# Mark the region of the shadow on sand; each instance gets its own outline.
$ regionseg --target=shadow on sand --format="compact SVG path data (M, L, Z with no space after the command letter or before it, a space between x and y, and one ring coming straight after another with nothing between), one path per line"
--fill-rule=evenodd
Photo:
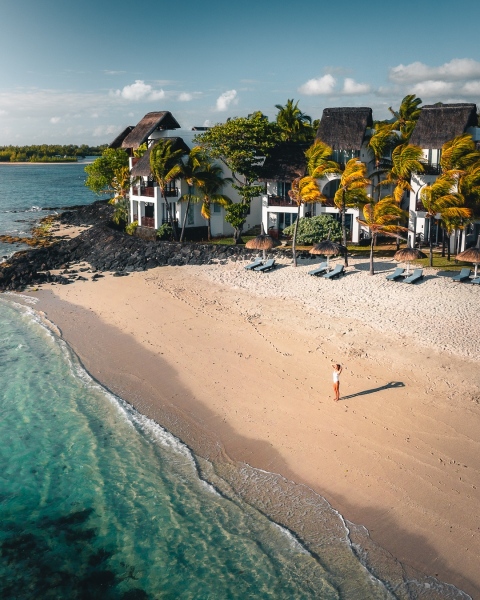
M376 388L361 391L350 395L341 397L340 400L346 400L354 398L359 396L366 395L393 388L405 387L405 384L402 382L389 382L383 386Z

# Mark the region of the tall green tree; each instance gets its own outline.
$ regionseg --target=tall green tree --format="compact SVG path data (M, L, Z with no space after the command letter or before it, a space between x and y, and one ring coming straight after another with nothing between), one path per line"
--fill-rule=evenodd
M409 144L403 144L396 147L392 154L391 167L385 179L381 181L381 185L394 185L393 197L398 204L401 204L405 191L411 191L411 186L410 182L413 174L424 172L424 167L421 160L423 155L422 149L417 146Z
M404 97L398 110L394 110L391 106L389 110L396 119L392 125L392 129L400 131L403 142L408 142L417 122L421 112L420 104L422 103L422 100L413 94L411 94Z
M178 201L187 203L181 229L180 242L183 242L185 232L186 222L192 199L195 201L194 192L195 186L197 186L202 179L202 174L209 163L209 160L200 146L196 146L191 150L186 159L181 163L181 176L187 184L188 188L188 192L181 197Z
M293 180L291 189L288 193L293 202L297 205L298 209L292 241L292 249L294 266L297 267L296 242L301 206L308 203L317 203L325 200L325 196L320 192L316 178L310 176L306 176L297 178Z
M182 149L174 150L172 140L168 139L160 139L153 147L150 154L150 169L160 189L162 198L165 200L167 219L172 227L174 239L178 240L178 234L175 221L172 212L171 207L166 194L167 185L176 179L181 175L181 161L182 157L186 152Z
M88 165L84 169L87 174L87 178L84 185L98 195L105 194L110 194L114 196L120 196L120 191L119 184L125 183L125 174L129 164L127 153L121 149L116 149L108 148L103 151L101 156Z
M237 215L234 238L236 243L241 243L241 236L247 213L252 199L262 193L264 186L257 183L264 159L272 148L278 143L280 137L277 125L269 122L265 116L257 112L246 118L240 117L228 120L224 123L215 125L207 131L195 137L195 142L202 146L211 158L221 160L232 173L233 182L232 187L241 195L243 207Z
M363 219L357 218L358 223L369 229L371 234L370 255L370 267L369 274L374 276L374 262L373 253L376 242L377 236L380 233L387 236L398 238L399 233L403 231L407 231L407 228L399 225L398 221L403 218L406 218L407 213L400 208L396 202L390 195L375 203L370 202L363 206Z
M430 219L430 243L429 264L433 267L433 222L437 215L446 223L452 223L451 219L467 219L471 217L472 211L464 206L464 199L461 194L457 191L457 183L456 178L448 175L442 175L433 183L424 187L421 192L421 199L426 212L426 217Z
M222 193L222 189L228 184L232 183L232 178L224 177L223 168L219 165L208 163L204 168L197 180L196 184L199 192L198 199L201 203L201 216L207 220L208 236L209 241L211 238L211 204L217 204L225 207L231 204L232 200L226 195Z
M341 215L343 245L347 247L346 224L346 209L352 207L359 208L366 204L369 199L367 195L366 188L370 184L370 180L366 176L366 165L357 158L352 158L347 163L340 179L339 187L334 196L334 202ZM344 258L345 262L345 266L348 266L348 257L346 252Z
M274 106L278 111L276 118L276 122L280 130L280 136L283 141L309 142L313 140L315 132L312 126L312 121L311 117L302 112L298 107L298 101L294 103L294 99L288 99L284 106L279 104Z
M443 144L441 153L440 164L444 174L453 171L465 171L473 167L480 166L480 153L476 148L476 146L470 134L462 134Z
M305 153L307 164L307 171L311 176L319 179L328 174L340 174L342 171L338 163L331 159L332 153L332 148L324 142L317 140L309 147Z

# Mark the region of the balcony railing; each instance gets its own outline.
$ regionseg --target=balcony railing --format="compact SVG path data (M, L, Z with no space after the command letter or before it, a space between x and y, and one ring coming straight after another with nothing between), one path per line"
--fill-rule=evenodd
M424 164L424 174L429 175L440 175L442 171L441 166L438 164Z
M282 196L277 196L269 195L268 198L268 206L291 207L292 207L296 206L295 202L293 202L290 198L286 198Z
M166 197L177 197L179 194L179 190L176 186L175 188L167 189L165 193Z
M133 186L133 195L137 196L150 197L152 198L155 197L155 190L159 188L154 187L138 186ZM179 193L179 188L175 187L176 188L167 189L165 193L166 197L178 197ZM161 196L160 190L158 190L158 196Z
M141 222L141 226L144 227L155 228L155 219L152 217L142 217Z

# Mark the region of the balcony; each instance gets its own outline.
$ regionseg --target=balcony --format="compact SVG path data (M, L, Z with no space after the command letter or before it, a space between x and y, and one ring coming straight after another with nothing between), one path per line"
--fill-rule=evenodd
M423 174L428 175L440 175L442 171L441 166L438 164L427 164L429 163L422 165L424 166L424 170Z
M137 186L132 187L133 195L154 198L155 196L155 188L153 187Z
M269 195L268 198L268 206L289 207L295 207L297 206L295 202L293 202L290 198L286 198L282 196L277 196Z
M141 226L144 227L155 228L155 219L152 217L142 217L141 220Z
M415 208L416 212L427 212L421 200L417 198Z

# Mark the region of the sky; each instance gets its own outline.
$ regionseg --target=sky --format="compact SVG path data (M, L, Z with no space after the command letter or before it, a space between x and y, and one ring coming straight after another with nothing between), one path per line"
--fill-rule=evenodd
M276 106L294 98L302 111L317 120L325 107L341 106L370 106L375 120L390 117L389 107L397 108L405 94L416 94L426 104L438 102L472 102L480 105L480 2L474 0L423 2L408 0L387 3L379 0L328 2L313 0L284 4L271 0L178 0L167 2L163 0L0 0L0 146L49 143L98 145L111 142L127 125L134 125L149 111L170 110L183 128L210 125L259 110L273 120L277 112Z

